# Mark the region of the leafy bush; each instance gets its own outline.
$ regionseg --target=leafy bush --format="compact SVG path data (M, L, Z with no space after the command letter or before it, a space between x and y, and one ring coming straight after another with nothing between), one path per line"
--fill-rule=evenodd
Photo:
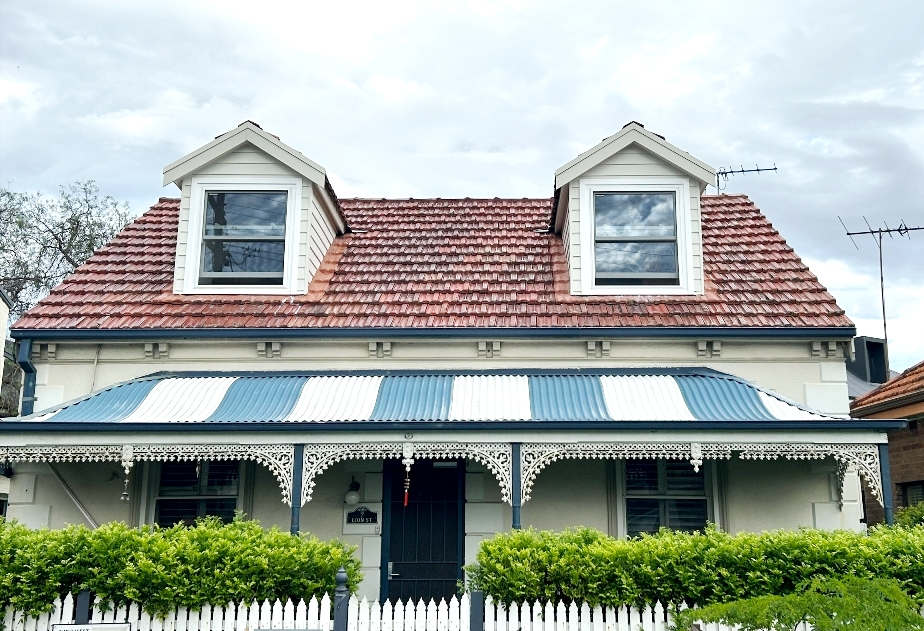
M846 577L842 579L827 578L813 580L794 593L781 596L759 596L730 603L710 605L702 609L688 610L677 615L674 630L681 631L692 629L695 622L718 622L728 625L739 625L740 631L790 631L803 622L809 623L815 631L852 631L858 629L866 631L905 631L924 630L924 620L918 611L917 605L902 589L900 584L893 579L863 579L855 577Z
M920 502L911 506L898 509L895 520L897 525L908 527L919 526L924 526L924 502Z
M137 601L152 613L164 614L175 606L197 608L207 603L222 603L268 599L302 598L334 592L336 571L342 564L347 570L349 587L354 590L360 579L360 562L353 557L353 548L338 541L324 542L310 535L294 536L275 529L264 530L257 522L238 519L225 526L215 518L201 520L193 526L131 528L121 523L109 523L93 531L80 525L57 530L31 530L14 522L0 521L0 611L9 606L35 614L48 609L53 601L66 593L88 589L109 602Z
M630 540L618 540L589 529L566 530L560 533L526 530L500 534L482 543L476 565L466 568L472 588L481 589L502 603L566 599L613 606L659 601L700 606L764 595L783 595L793 592L797 586L817 577L849 576L895 578L919 600L924 600L924 528L875 528L869 535L843 531L831 532L807 530L730 535L710 527L699 533L663 532Z

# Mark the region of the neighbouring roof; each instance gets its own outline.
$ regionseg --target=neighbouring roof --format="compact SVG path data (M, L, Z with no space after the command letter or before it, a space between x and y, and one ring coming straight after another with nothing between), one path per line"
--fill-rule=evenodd
M340 199L352 232L336 238L306 294L297 296L237 295L178 295L173 293L179 200L164 197L15 323L15 330L205 329L210 328L507 328L680 327L842 328L851 336L853 323L750 199L737 194L701 198L705 294L697 296L574 296L569 293L568 266L560 236L548 232L552 209L551 199Z
M424 372L394 371L299 373L250 372L161 373L120 383L23 420L62 423L319 423L361 421L390 422L429 421L750 421L826 421L836 419L807 409L734 376L703 368L657 368L590 371L446 371Z
M904 371L898 376L886 382L870 392L854 400L851 404L851 414L856 415L886 409L892 406L898 406L924 399L924 360Z
M848 390L848 397L852 400L856 399L874 390L882 385L882 383L868 381L848 370L846 374ZM897 377L900 373L896 371L890 371L890 378Z

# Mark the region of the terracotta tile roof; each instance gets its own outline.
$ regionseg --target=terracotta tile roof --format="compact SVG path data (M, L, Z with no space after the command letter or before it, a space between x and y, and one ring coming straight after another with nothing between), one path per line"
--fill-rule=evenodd
M855 414L871 407L881 408L888 404L893 403L900 405L914 395L918 394L924 400L924 361L922 361L875 389L856 399L851 404L851 412Z
M172 291L179 200L164 198L99 251L14 325L19 329L269 328L282 327L701 327L852 327L849 318L751 201L745 196L704 197L701 203L706 291L703 296L571 296L568 291L568 270L560 237L543 231L550 224L551 199L503 199L339 200L353 232L337 238L305 295L295 297L235 295L174 295Z

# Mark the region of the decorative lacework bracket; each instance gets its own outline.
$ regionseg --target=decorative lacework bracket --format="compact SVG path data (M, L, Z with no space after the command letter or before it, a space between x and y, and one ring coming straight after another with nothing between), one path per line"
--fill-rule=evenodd
M312 444L306 449L303 467L302 498L303 505L312 499L317 477L327 469L338 462L356 459L401 459L407 466L407 461L413 462L413 458L430 459L451 459L464 458L476 461L485 466L498 480L503 501L510 503L512 494L512 451L510 443L473 443L392 442L386 443L351 444L337 443Z
M266 466L273 474L280 486L283 500L286 504L291 504L292 481L292 470L294 459L294 445L280 444L126 444L122 445L50 445L0 448L0 460L16 462L119 462L127 476L135 462L143 461L236 460L251 460Z
M736 453L739 458L746 460L770 460L782 458L793 460L817 460L832 458L837 462L836 472L841 490L848 470L855 469L863 476L875 498L882 504L882 489L878 448L877 444L760 443L688 443L676 442L653 443L523 443L521 447L521 467L522 475L521 490L523 503L529 499L536 478L540 472L553 462L564 459L688 459L696 470L704 460L729 459Z

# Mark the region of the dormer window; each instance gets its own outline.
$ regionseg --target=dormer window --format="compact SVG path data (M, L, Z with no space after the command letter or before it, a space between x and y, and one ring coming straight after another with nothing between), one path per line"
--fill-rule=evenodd
M298 238L301 203L301 178L282 176L194 176L191 183L188 233L184 281L184 293L265 293L288 294L295 293L294 281L298 262Z
M207 190L199 276L199 285L283 285L285 256L285 224L288 195L286 191L223 191Z
M597 285L679 285L679 272L677 254L677 230L675 193L671 191L631 192L600 191L593 194L594 216L595 281Z
M690 213L690 199L689 184L687 178L653 177L585 178L580 181L580 210L583 293L588 295L641 294L691 294Z

